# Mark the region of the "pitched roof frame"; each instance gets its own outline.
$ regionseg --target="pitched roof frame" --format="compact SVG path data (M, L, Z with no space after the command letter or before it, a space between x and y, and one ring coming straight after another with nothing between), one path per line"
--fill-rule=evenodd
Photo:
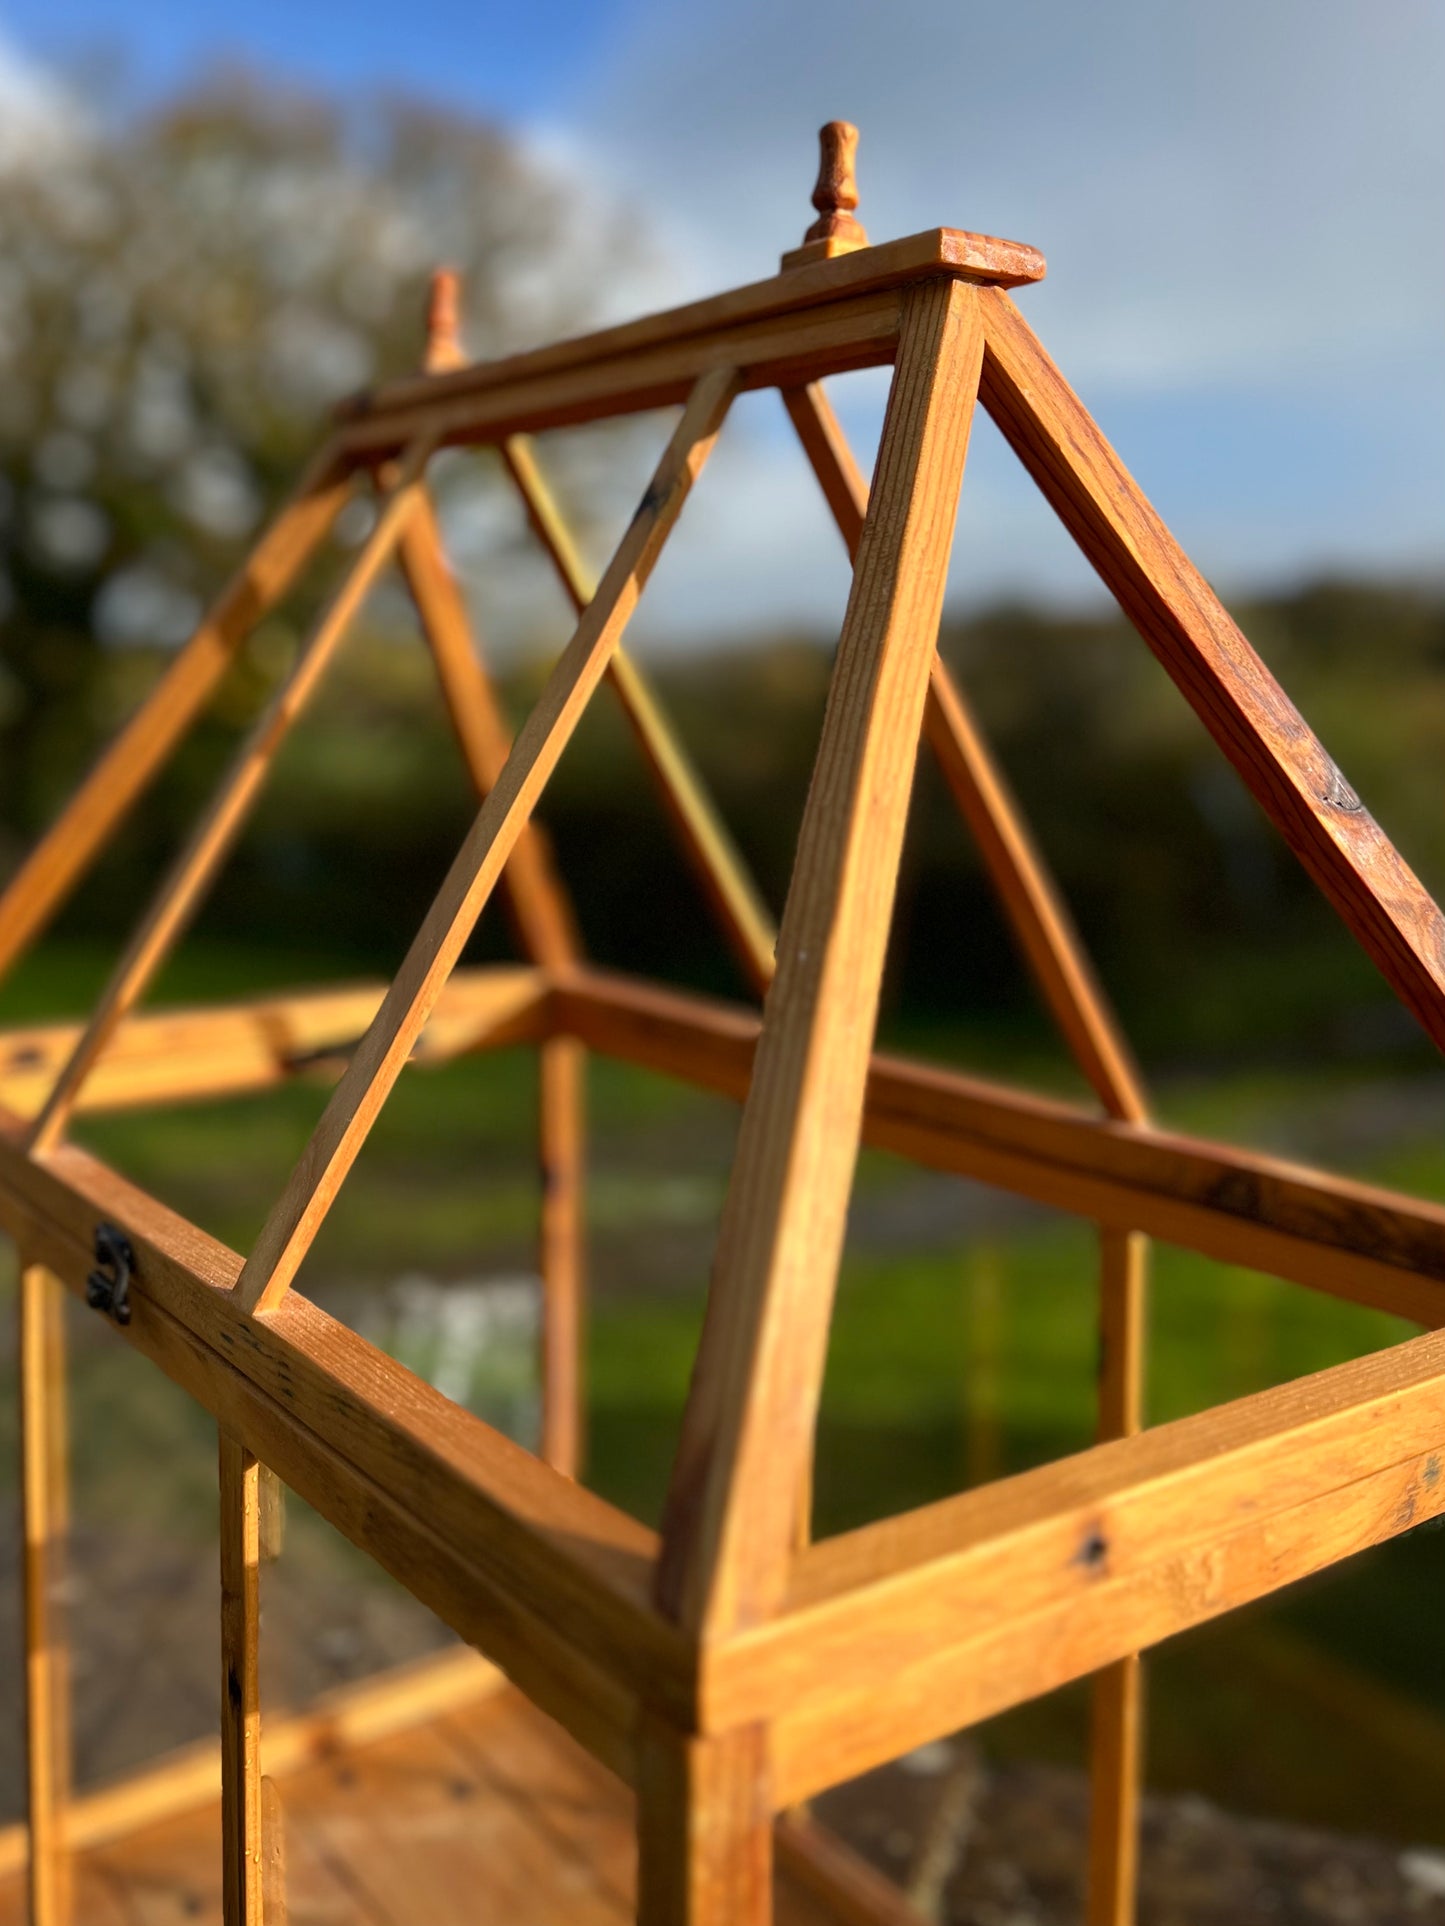
M1445 1326L1445 1210L1156 1128L1123 1036L935 639L973 407L980 399L1087 557L1357 939L1436 1041L1445 1042L1445 955L1440 914L1153 512L1007 295L1044 271L1032 249L945 230L868 248L826 129L819 218L794 267L746 290L497 364L462 366L443 286L426 371L355 401L254 554L0 901L0 970L34 938L203 704L251 627L296 578L359 474L381 487L377 524L150 907L88 1026L19 1034L0 1065L0 1221L23 1249L27 1492L32 1706L54 1641L43 1595L58 1400L50 1277L85 1293L95 1224L120 1226L135 1253L130 1340L215 1412L223 1434L225 1647L238 1689L226 1736L227 1923L258 1918L254 1548L256 1464L272 1466L642 1792L643 1919L763 1922L773 1814L879 1760L1088 1671L1098 1671L1091 1921L1127 1919L1132 1903L1141 1648L1445 1509L1440 1463L1445 1336L1438 1334L1140 1435L1146 1234ZM1031 1195L1099 1222L1104 1359L1100 1445L1069 1460L816 1545L800 1529L848 1191L862 1140ZM134 1013L371 582L395 558L411 591L482 805L392 986L285 1002L285 1020L310 1046L266 1057L247 1009L161 1019ZM290 1284L395 1078L418 1047L443 1055L521 1037L543 1051L543 1151L563 1180L554 1199L550 1464L509 1444L320 1313ZM778 931L622 639L647 579L740 391L777 386L855 562L790 896ZM665 1068L746 1099L700 1347L660 1538L577 1487L576 1367L581 1057L589 1047ZM917 746L929 740L1042 994L1106 1115L874 1054L872 1033ZM725 934L764 1004L760 1018L588 969L533 809L587 702L611 681ZM178 1033L195 1037L213 1088L261 1087L321 1060L345 1066L311 1142L248 1259L224 1250L64 1139L75 1108L198 1088L171 1058ZM579 622L514 744L482 670L422 476L432 451L459 442L496 445ZM683 412L601 583L591 583L526 438L543 429L674 403ZM31 1747L32 1888L42 1926L60 1926L66 1788L43 1714ZM894 372L874 481L866 489L820 385L829 374L888 363ZM452 974L476 918L505 879L528 968Z

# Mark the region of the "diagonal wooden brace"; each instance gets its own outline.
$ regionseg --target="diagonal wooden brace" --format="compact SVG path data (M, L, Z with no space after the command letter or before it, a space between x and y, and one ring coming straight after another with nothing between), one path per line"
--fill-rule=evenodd
M354 1055L235 1286L239 1302L250 1311L269 1309L283 1297L452 970L573 731L603 674L697 476L705 463L738 385L732 369L719 369L700 378L661 462L598 589L507 759L379 1011Z

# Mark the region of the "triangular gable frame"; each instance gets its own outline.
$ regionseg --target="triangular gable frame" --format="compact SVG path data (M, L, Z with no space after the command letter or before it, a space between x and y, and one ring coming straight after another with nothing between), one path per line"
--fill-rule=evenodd
M1325 1375L1303 1420L1287 1398L1262 1394L1222 1446L1192 1421L1137 1439L1144 1232L1445 1324L1445 1213L1157 1131L1116 1026L934 641L973 405L981 399L1063 522L1344 921L1437 1042L1445 1042L1445 935L1440 914L1162 526L1004 291L1043 272L1029 249L945 230L832 258L812 240L790 273L711 302L491 366L434 368L357 403L200 632L0 901L0 969L35 935L205 698L248 628L303 565L357 470L393 467L387 503L336 610L397 541L484 803L410 953L354 1051L303 1160L244 1266L222 1252L194 1271L165 1219L65 1141L66 1079L37 1129L0 1140L0 1206L16 1195L30 1256L75 1282L73 1219L105 1194L141 1253L141 1342L192 1388L218 1385L153 1320L169 1317L201 1351L220 1344L242 1391L201 1390L237 1437L253 1436L367 1548L417 1574L418 1592L515 1669L532 1693L643 1790L643 1918L737 1923L766 1917L759 1842L773 1812L970 1715L1057 1680L1039 1651L992 1646L936 1609L951 1559L1000 1544L1041 1612L1072 1609L1073 1588L1101 1570L1155 1604L1071 1640L1069 1662L1103 1669L1091 1919L1124 1917L1131 1885L1139 1646L1220 1607L1206 1587L1175 1586L1168 1615L1126 1529L1116 1568L1109 1519L1144 1516L1163 1468L1221 1507L1241 1466L1285 1461L1309 1428L1317 1485L1292 1484L1290 1504L1331 1507L1359 1463L1328 1456L1364 1408L1431 1415L1445 1347ZM359 1145L432 1013L490 891L528 847L534 803L592 693L610 673L731 941L766 1001L761 1021L715 1015L696 999L628 996L589 980L561 920L528 940L551 978L542 1030L574 1163L578 1050L610 1023L747 1102L662 1538L651 1549L598 1502L520 1467L414 1387L404 1397L450 1444L419 1446L398 1406L375 1407L334 1331L324 1360L288 1285ZM1082 1456L1064 1490L1017 1480L1024 1523L1011 1539L975 1493L887 1539L799 1549L798 1528L848 1192L863 1131L926 1160L938 1158L1099 1219L1109 1351L1102 1423L1114 1456ZM771 929L730 845L620 650L625 623L739 389L778 386L856 563L773 973ZM873 1023L917 743L931 740L1030 964L1110 1120L872 1056ZM433 449L469 440L496 443L580 616L576 632L511 750L463 692L477 669L428 506L408 515ZM647 493L595 592L535 469L528 432L682 401L684 411ZM873 487L865 492L818 384L830 373L891 362L895 370ZM467 1537L428 1549L394 1509L423 1464L437 1499L498 1535L481 1567L468 1566ZM352 1387L322 1462L270 1398L300 1378ZM907 1614L917 1684L886 1705L867 1696L878 1639L868 1612ZM256 1456L223 1450L223 1527L243 1592ZM587 1663L633 1695L623 1707L558 1666L579 1597L597 1617ZM1441 1504L1420 1453L1429 1428L1393 1434L1378 1476L1411 1466L1410 1521ZM229 1871L245 1885L253 1816L232 1804L226 1822ZM1314 1567L1273 1543L1269 1580L1240 1579L1238 1598ZM540 1648L488 1604L497 1590L510 1611L536 1612ZM238 1747L225 1780L254 1792L254 1756ZM73 1057L98 1054L127 990ZM1258 1470L1231 1529L1262 1516ZM1171 1557L1168 1519L1137 1541ZM480 1616L465 1599L464 1571L483 1574ZM242 1600L237 1621L254 1648L254 1610ZM1329 1544L1354 1548L1345 1511Z

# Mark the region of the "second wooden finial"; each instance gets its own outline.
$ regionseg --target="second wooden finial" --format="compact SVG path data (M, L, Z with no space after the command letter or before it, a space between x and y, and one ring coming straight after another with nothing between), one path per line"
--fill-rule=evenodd
M426 323L426 341L422 365L428 373L444 372L464 366L467 358L460 339L460 276L454 268L440 267L433 271L429 284Z
M853 216L859 200L855 169L858 129L846 121L830 121L820 131L820 168L812 199L818 217L807 230L802 245L784 254L781 265L785 268L804 265L868 246L866 230Z

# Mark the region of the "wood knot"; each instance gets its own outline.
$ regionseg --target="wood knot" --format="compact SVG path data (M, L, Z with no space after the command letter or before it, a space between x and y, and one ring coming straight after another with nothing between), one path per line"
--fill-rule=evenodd
M830 121L820 131L820 168L811 200L819 216L807 229L802 246L783 254L782 267L786 268L804 265L868 246L868 235L853 213L859 202L855 168L859 129L845 121Z
M426 315L426 338L423 365L426 372L443 372L463 366L467 358L460 339L460 276L454 268L438 267L430 277Z
M1099 1571L1106 1565L1109 1549L1108 1539L1102 1528L1096 1525L1089 1529L1076 1552L1074 1562L1089 1571Z

